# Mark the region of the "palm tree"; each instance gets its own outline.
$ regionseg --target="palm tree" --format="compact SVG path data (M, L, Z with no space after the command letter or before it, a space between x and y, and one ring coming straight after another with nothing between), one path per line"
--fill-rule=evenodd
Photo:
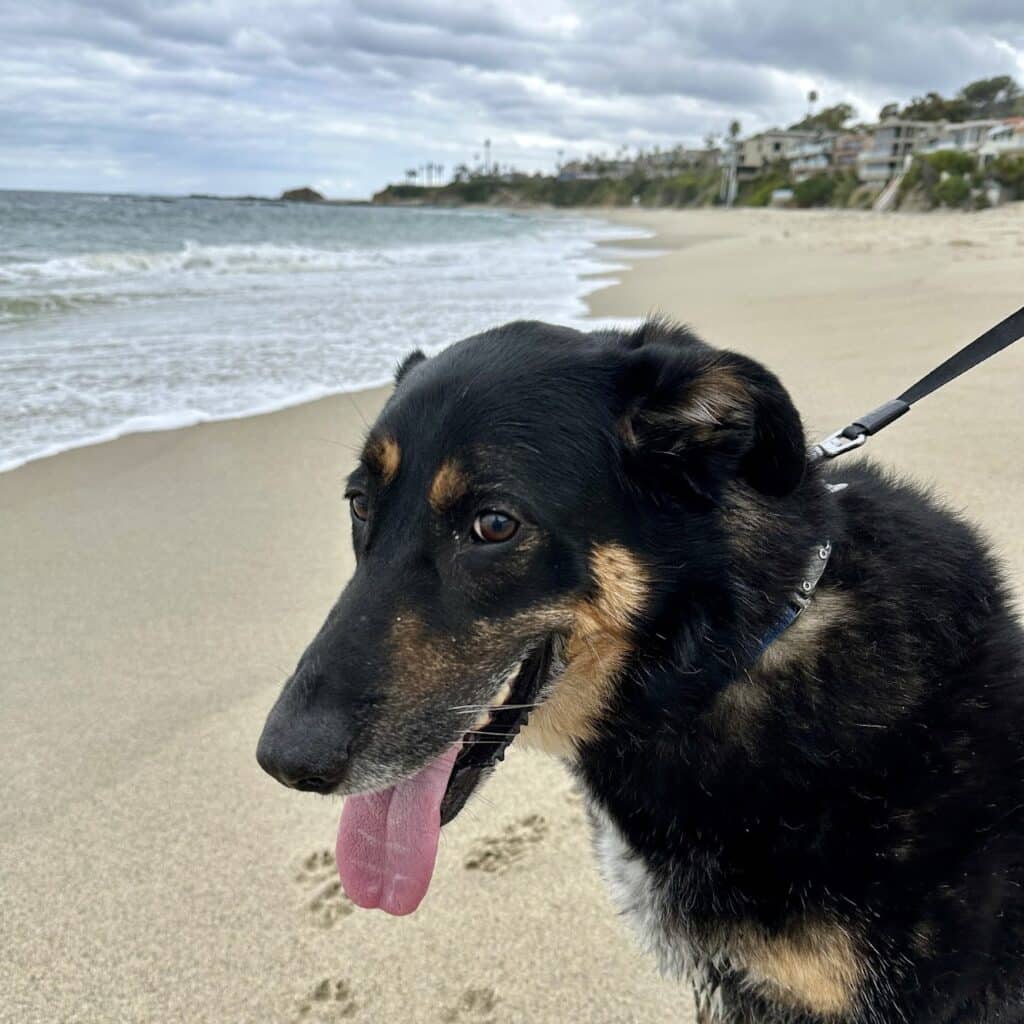
M813 116L814 106L818 99L818 92L812 89L808 93L808 105L809 103L808 117Z
M738 190L738 175L741 123L737 120L733 120L729 126L729 157L728 164L723 167L723 174L720 195L726 206L732 207Z

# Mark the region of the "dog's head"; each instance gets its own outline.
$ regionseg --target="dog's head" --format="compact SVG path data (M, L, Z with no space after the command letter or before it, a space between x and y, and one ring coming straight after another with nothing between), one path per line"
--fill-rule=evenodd
M540 743L569 753L599 733L616 680L657 618L667 563L682 573L707 571L716 502L724 487L738 481L764 495L785 495L796 486L804 470L804 440L799 418L775 377L745 357L712 350L681 329L655 322L634 333L582 333L535 323L517 323L462 341L430 360L415 352L399 368L395 391L371 430L347 489L357 570L286 684L268 719L257 753L262 767L288 786L325 793L364 794L349 800L338 850L357 902L402 912L414 907L427 887L438 825L453 818L523 726ZM666 516L684 527L665 531Z

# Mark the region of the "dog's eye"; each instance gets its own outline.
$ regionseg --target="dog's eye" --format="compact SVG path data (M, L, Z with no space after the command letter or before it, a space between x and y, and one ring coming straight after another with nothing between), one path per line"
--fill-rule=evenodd
M366 495L362 493L354 493L349 496L349 500L352 514L359 521L366 521L369 514L369 503Z
M517 520L501 511L489 510L477 516L473 524L473 531L476 538L484 543L500 543L511 539L518 530L519 524Z

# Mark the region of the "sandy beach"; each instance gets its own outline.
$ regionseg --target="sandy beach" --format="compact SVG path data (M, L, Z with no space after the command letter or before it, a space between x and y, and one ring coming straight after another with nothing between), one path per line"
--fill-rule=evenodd
M38 461L0 476L0 734L5 786L0 827L0 1022L384 1022L684 1022L690 1020L690 996L640 955L600 885L577 796L559 763L514 749L492 782L444 835L433 887L421 910L406 920L355 910L340 893L332 858L339 802L285 791L261 773L253 756L262 721L285 677L352 569L341 486L363 432L385 395L379 390L335 397L258 417L126 438ZM892 396L1024 302L1024 203L980 213L882 216L831 212L613 212L608 218L656 233L631 260L629 243L613 243L631 263L617 284L589 296L594 316L637 316L660 311L687 322L710 341L761 358L788 384L814 438L829 432ZM986 530L1019 591L1024 577L1024 539L1021 535L1024 342L932 397L870 445L872 457L928 482Z

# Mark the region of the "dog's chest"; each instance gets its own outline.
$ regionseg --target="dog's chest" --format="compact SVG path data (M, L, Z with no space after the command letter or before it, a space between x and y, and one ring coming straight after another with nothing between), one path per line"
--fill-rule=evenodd
M591 798L588 809L600 871L617 906L664 974L690 981L693 987L700 1021L709 1024L759 1021L854 1020L859 990L870 973L870 965L859 954L850 932L842 924L812 915L796 915L779 930L771 932L749 921L706 921L698 928L687 912L699 896L702 882L711 878L710 863L681 856L673 869L654 870L599 803ZM773 1008L770 1017L748 1010L746 994L757 995Z
M590 800L588 808L595 849L601 874L619 910L638 937L644 950L655 957L663 974L689 980L693 984L699 1002L712 1000L715 988L713 964L701 949L693 942L679 919L678 894L673 893L671 883L658 876L628 841L616 824L596 802ZM709 1014L705 1019L714 1020L719 1018Z

